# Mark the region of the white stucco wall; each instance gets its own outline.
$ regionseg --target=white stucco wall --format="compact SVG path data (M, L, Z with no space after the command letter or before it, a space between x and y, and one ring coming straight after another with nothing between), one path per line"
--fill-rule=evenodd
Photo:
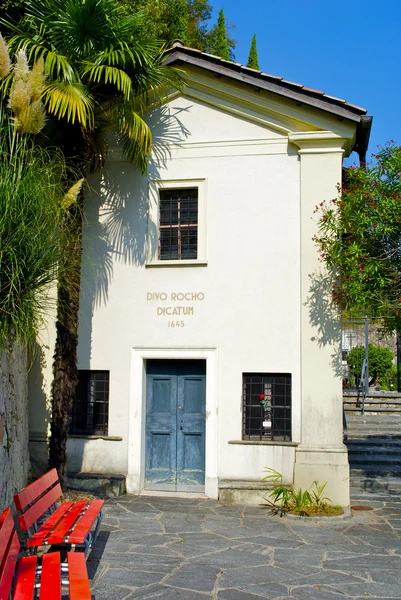
M229 440L240 440L242 435L242 373L247 372L283 372L292 374L293 390L293 440L299 440L300 371L299 226L300 212L298 155L288 145L287 138L273 131L185 98L175 98L170 104L172 113L179 115L180 127L189 141L165 152L162 165L156 156L150 167L149 180L204 180L207 221L205 264L197 266L157 267L146 266L146 260L151 257L152 247L146 246L147 233L156 241L156 225L147 221L148 178L141 177L132 166L119 160L118 152L112 153L104 173L97 176L92 185L103 197L87 203L87 243L92 257L101 255L102 249L96 238L98 219L108 231L108 242L113 248L108 257L112 262L106 302L96 297L92 320L90 316L91 293L98 272L91 258L83 270L84 287L79 349L79 366L83 369L110 369L110 404L109 435L123 437L122 442L113 442L113 453L108 442L103 455L96 441L86 442L82 466L84 470L98 470L100 464L108 471L127 472L129 454L127 446L130 394L131 348L214 348L218 353L218 418L217 433L218 477L224 479L260 479L265 466L284 469L292 479L292 460L282 460L283 451L265 446L253 447L228 445ZM194 306L194 315L183 317L185 328L168 328L171 317L157 315L158 306ZM165 293L170 300L172 293L198 292L204 295L204 301L178 302L150 300L148 294ZM110 205L121 202L121 220L116 239L111 239L118 226L110 211ZM104 201L105 190L117 187L119 197L109 198L109 206ZM153 132L157 143L166 134L159 125ZM239 456L233 470L232 454ZM223 144L224 139L233 141L232 145Z

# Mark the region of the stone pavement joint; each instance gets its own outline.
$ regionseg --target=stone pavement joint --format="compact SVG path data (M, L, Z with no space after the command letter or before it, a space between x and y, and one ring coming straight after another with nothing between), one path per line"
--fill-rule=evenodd
M374 510L353 512L352 518L346 521L318 522L274 516L264 507L224 506L213 500L164 497L126 496L106 501L101 531L88 561L93 600L207 600L255 600L259 599L280 600L360 600L370 598L377 600L401 600L401 502L393 496L384 499L366 498L358 503L371 506Z

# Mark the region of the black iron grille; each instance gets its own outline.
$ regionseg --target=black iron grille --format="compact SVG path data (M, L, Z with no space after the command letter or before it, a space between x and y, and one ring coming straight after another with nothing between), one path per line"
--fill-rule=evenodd
M291 374L243 374L243 440L268 440L291 441Z
M186 188L188 189L168 190L160 190L159 257L160 260L188 259L197 259L198 227L198 188Z
M93 435L108 435L108 415L109 393L109 371L98 371L80 370L78 373L78 383L73 401L72 411L70 425L70 434Z

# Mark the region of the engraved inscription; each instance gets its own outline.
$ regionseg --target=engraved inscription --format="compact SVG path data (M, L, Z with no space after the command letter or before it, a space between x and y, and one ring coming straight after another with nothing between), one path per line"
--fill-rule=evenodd
M156 316L180 317L187 316L194 316L196 304L205 300L205 294L201 292L147 292L147 302L155 303L155 310ZM180 328L185 327L185 321L180 319L176 321L168 321L168 327L174 328L175 327Z

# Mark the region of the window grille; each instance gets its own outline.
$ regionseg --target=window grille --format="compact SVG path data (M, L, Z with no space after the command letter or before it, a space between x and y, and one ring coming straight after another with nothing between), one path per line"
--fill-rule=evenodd
M80 370L78 373L78 382L73 400L70 428L70 434L93 435L108 435L108 415L109 393L109 371L98 371Z
M243 374L243 440L268 440L291 441L291 374L256 374Z
M167 190L160 190L159 252L158 253L159 260L174 260L197 259L198 233L198 188L183 188L185 189Z

